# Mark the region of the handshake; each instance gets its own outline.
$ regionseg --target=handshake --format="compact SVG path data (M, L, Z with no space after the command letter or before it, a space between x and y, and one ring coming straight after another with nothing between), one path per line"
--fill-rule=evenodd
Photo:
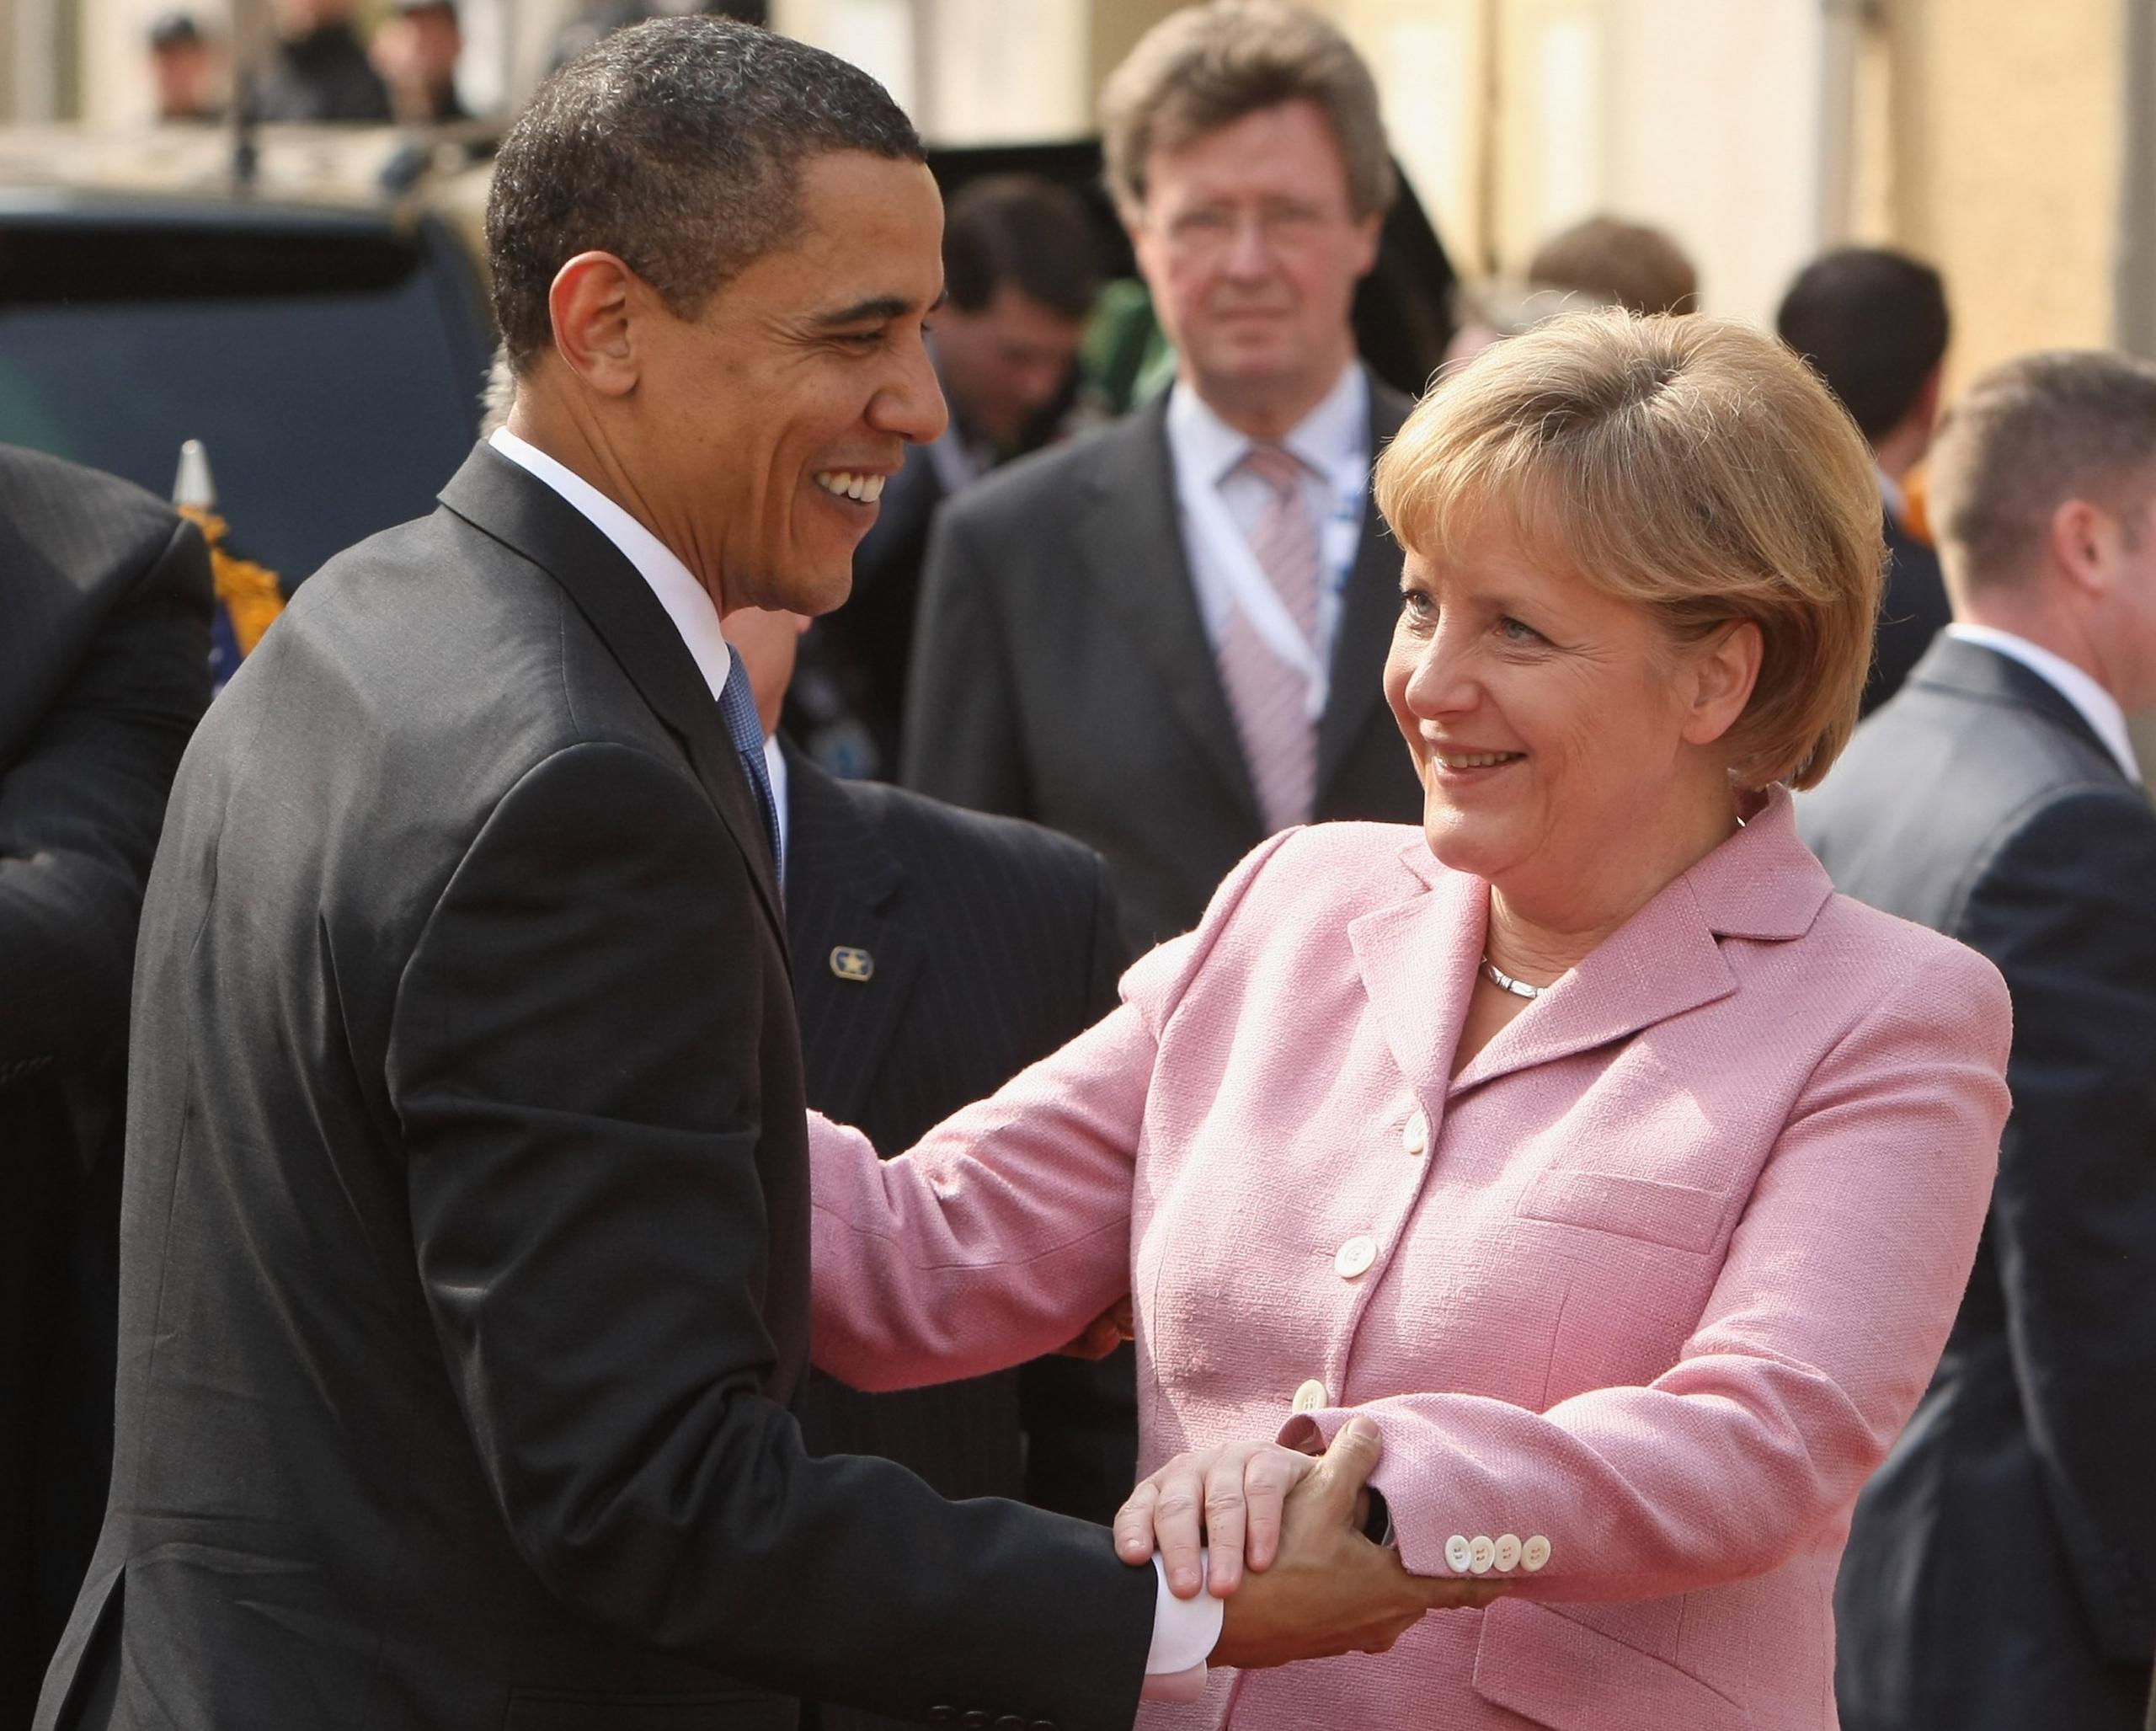
M1181 1456L1139 1483L1116 1517L1115 1543L1123 1562L1142 1567L1159 1551L1171 1592L1189 1600L1205 1584L1200 1555L1208 1558L1210 1591L1224 1602L1223 1629L1209 1664L1257 1669L1355 1651L1381 1653L1430 1610L1484 1607L1507 1590L1506 1580L1413 1576L1404 1568L1396 1549L1366 1537L1369 1478L1383 1445L1376 1424L1359 1416L1350 1419L1322 1456L1314 1457L1278 1445L1238 1443Z

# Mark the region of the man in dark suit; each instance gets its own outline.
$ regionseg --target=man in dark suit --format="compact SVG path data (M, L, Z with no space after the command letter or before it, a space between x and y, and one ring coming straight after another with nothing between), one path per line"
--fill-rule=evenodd
M130 484L45 456L0 446L0 1725L26 1723L49 1655L88 1559L104 1504L109 1451L116 1230L128 997L141 900L174 768L209 697L210 564L200 533L170 509Z
M1941 381L1951 326L1942 279L1930 265L1882 248L1844 248L1825 254L1800 271L1777 311L1777 333L1815 367L1849 410L1873 449L1882 493L1884 533L1890 557L1876 637L1873 669L1864 692L1863 711L1867 714L1893 695L1951 616L1938 555L1913 526L1906 485L1930 446L1940 410Z
M1838 1589L1838 1695L1848 1731L2014 1731L2036 1725L2121 1731L2139 1725L2156 1639L2156 1488L2147 1453L2156 1418L2156 829L2122 712L2156 702L2156 366L2109 355L2031 355L1982 377L1948 416L1932 459L1933 498L1956 617L1897 695L1863 725L1829 778L1798 807L1804 833L1844 892L1964 940L2000 967L2015 1000L2012 1099L1988 1226L1943 1362L1907 1430L1860 1500Z
M855 555L853 589L846 604L811 626L787 710L787 729L819 762L846 775L895 776L928 532L937 507L1011 458L1042 447L1065 429L1081 345L1098 285L1099 264L1091 217L1075 193L1034 175L1007 174L969 183L951 200L943 239L947 303L938 313L930 347L951 418L943 435L910 449L902 468L885 486L878 517Z
M1369 466L1408 409L1357 363L1349 317L1356 281L1370 269L1393 181L1371 77L1346 40L1310 13L1271 0L1225 0L1172 13L1134 49L1103 95L1109 182L1180 364L1168 398L1107 429L1004 470L939 513L928 557L903 761L906 784L965 806L1034 819L1081 839L1107 858L1134 947L1187 929L1235 862L1273 830L1317 817L1420 820L1420 792L1380 686L1396 612L1401 555L1368 503Z
M930 1128L1081 1032L1114 1005L1123 951L1104 865L1090 850L1036 825L960 810L883 784L835 778L776 737L766 751L787 844L785 895L807 1098L814 1109L861 1129L887 1154L906 1150ZM1126 1346L1102 1362L1058 1355L1017 1370L925 1388L868 1396L813 1370L798 1408L803 1440L812 1454L873 1454L902 1462L945 1498L1012 1497L1092 1520L1107 1520L1134 1482L1137 1445L1133 1359ZM729 615L724 628L750 679L766 729L775 733L804 620L746 609ZM875 1731L898 1723L851 1709L823 1707L823 1731Z
M873 478L943 423L921 329L940 291L939 202L913 128L873 80L824 52L729 22L676 18L612 35L542 87L500 148L487 216L494 305L516 384L510 421L450 481L437 513L361 543L315 576L215 706L179 775L144 911L135 1002L114 1482L99 1546L40 1702L40 1726L689 1728L790 1727L803 1692L936 1722L1112 1728L1129 1723L1146 1673L1203 1663L1221 1603L1170 1599L1155 1568L1125 1567L1102 1529L993 1499L954 1505L890 1462L808 1457L788 1407L808 1360L808 1194L802 1078L760 729L718 622L741 605L819 611L844 597ZM1405 1627L1430 1595L1348 1524L1369 1440L1302 1480L1282 1560L1229 1601L1214 1657L1281 1659L1342 1646L1343 1617Z
M354 24L359 0L278 0L278 39L258 93L258 117L267 121L314 124L334 122L385 123L393 118L387 90L371 62Z

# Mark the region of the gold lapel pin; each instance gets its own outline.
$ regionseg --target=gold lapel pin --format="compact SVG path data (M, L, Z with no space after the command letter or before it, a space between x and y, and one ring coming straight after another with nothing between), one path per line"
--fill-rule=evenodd
M866 982L873 976L874 961L870 953L864 949L850 946L838 946L830 953L830 968L839 979L857 982Z

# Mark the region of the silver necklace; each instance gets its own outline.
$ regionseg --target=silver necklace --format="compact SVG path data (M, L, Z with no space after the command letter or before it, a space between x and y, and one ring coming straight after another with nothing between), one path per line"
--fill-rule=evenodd
M1504 991L1524 999L1532 1000L1539 997L1546 988L1536 986L1510 976L1497 968L1486 954L1480 961L1480 970L1485 977Z

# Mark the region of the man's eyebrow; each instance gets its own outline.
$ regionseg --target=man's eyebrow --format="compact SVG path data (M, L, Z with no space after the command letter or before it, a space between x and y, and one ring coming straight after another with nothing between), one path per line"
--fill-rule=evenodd
M827 329L873 323L880 323L906 316L914 310L915 303L905 297L882 296L867 299L846 307L815 315L813 322L818 328Z

